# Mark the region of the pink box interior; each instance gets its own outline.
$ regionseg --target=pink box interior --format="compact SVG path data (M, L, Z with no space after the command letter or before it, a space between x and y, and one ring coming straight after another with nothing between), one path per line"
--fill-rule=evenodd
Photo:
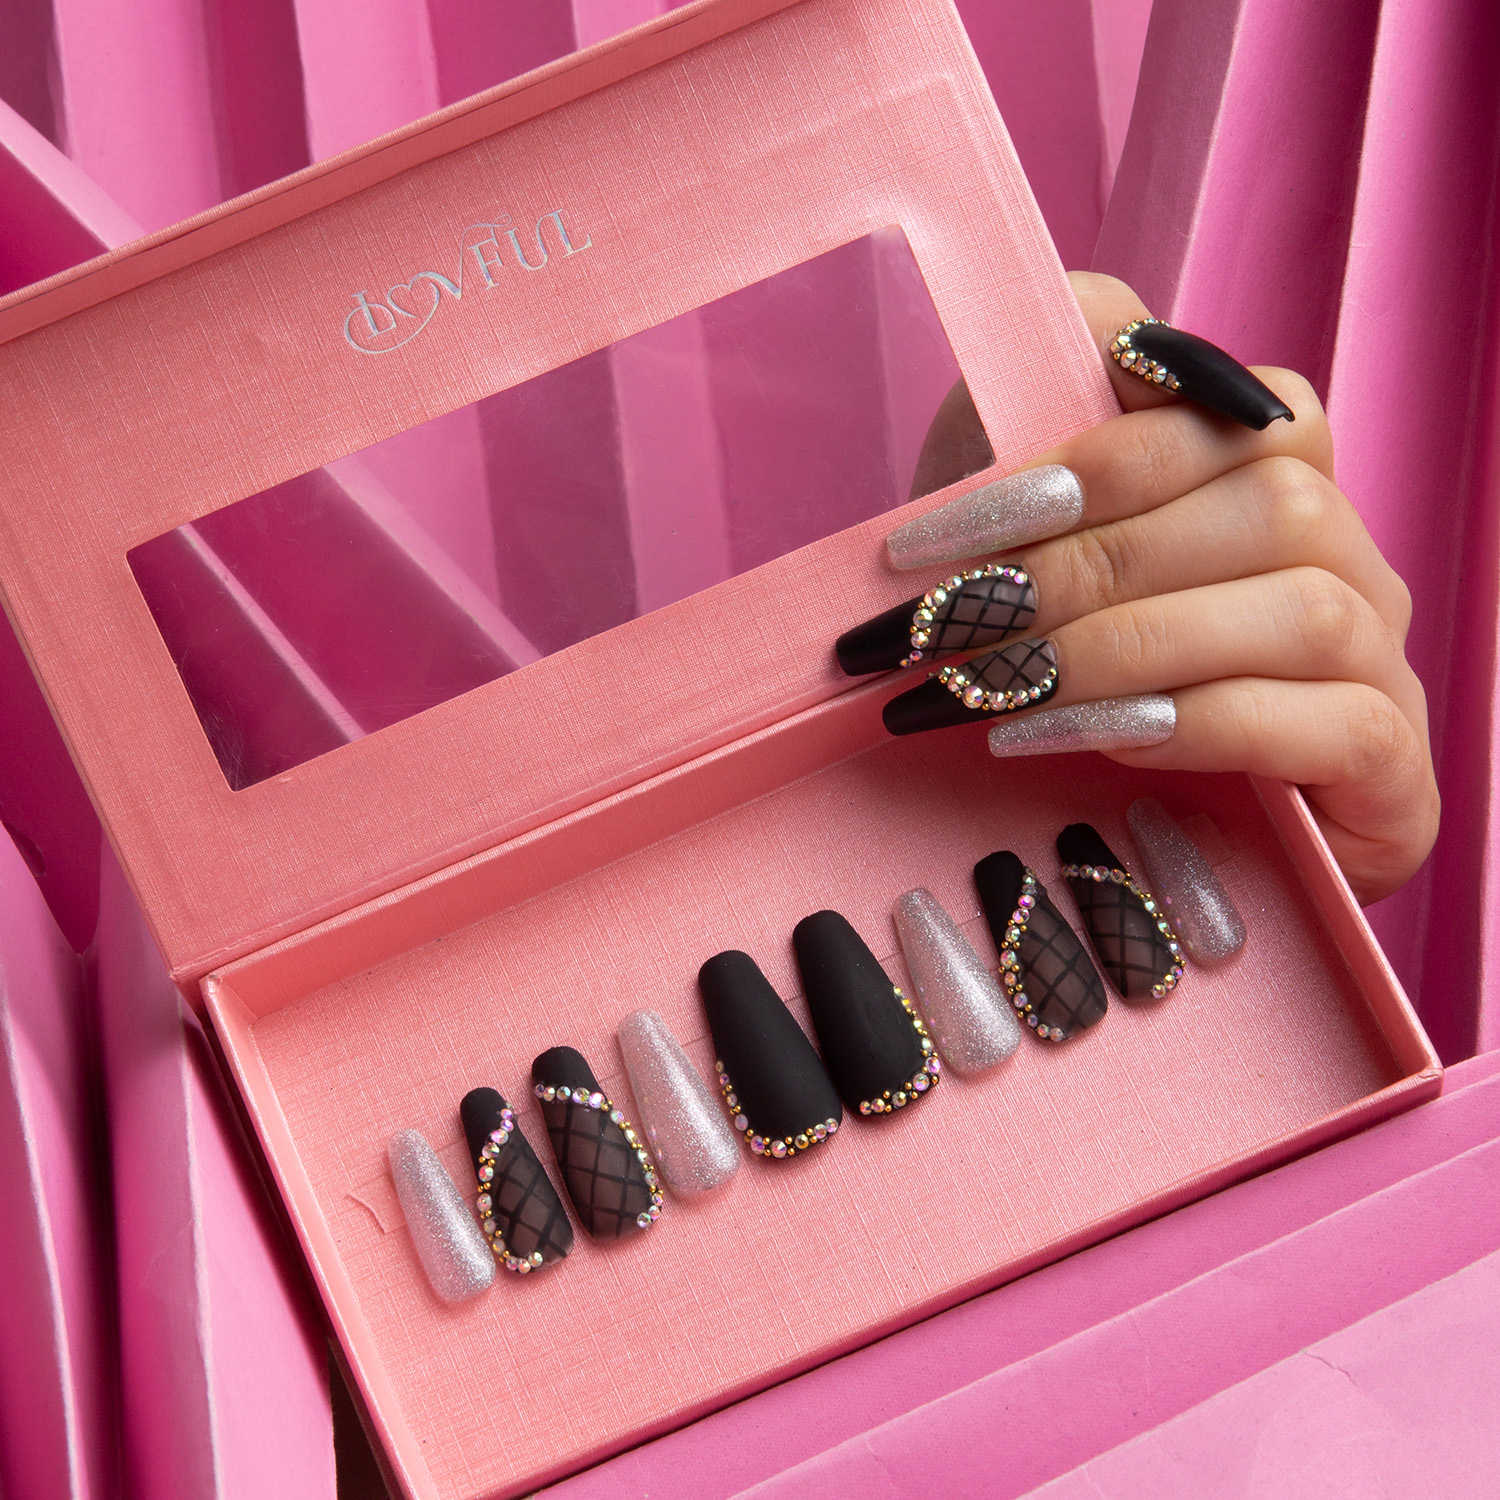
M1238 776L1177 782L1104 763L1049 759L998 769L978 736L952 736L936 778L928 744L882 738L871 688L848 696L232 966L207 981L211 1009L362 1381L413 1491L447 1497L491 1494L544 1481L1267 1162L1436 1089L1436 1065L1283 788L1266 787L1264 809ZM476 1310L441 1306L416 1271L383 1162L391 1131L415 1123L466 1180L454 1101L487 1080L522 1098L521 1124L535 1140L546 1133L524 1090L531 1057L564 1036L593 1059L607 1091L631 1107L612 1038L619 1016L642 1003L660 1010L705 1073L712 1060L692 980L699 962L723 946L745 947L800 1012L787 935L799 916L829 904L848 915L899 979L889 905L908 886L929 885L993 962L967 871L995 846L1013 846L1046 873L1051 839L1064 817L1087 817L1129 858L1122 809L1149 790L1197 821L1254 933L1243 955L1222 970L1195 969L1171 1004L1146 1012L1120 1005L1089 1039L1056 1051L1031 1046L986 1080L952 1081L894 1128L862 1126L783 1173L749 1165L726 1192L698 1205L675 1204L646 1241L614 1249L586 1245L563 1274L496 1288ZM507 1372L476 1383L469 1370Z
M1232 777L1167 783L1096 760L996 767L977 735L890 742L878 726L882 684L848 688L825 650L837 631L912 592L880 562L881 517L787 554L395 724L345 723L328 753L237 790L224 778L126 559L132 549L278 484L317 489L314 469L452 412L464 452L465 406L891 226L904 234L1003 471L1111 411L1108 387L952 8L893 0L718 0L672 16L22 295L0 307L0 362L14 398L0 414L0 572L6 603L176 977L207 1004L368 1405L401 1480L414 1495L472 1498L538 1483L1437 1089L1437 1064L1297 795ZM1128 855L1122 811L1147 788L1196 821L1253 927L1250 948L1152 1013L1120 1007L1097 1032L1057 1053L1030 1047L988 1081L949 1084L899 1125L862 1128L781 1174L749 1166L723 1196L670 1212L647 1240L611 1251L583 1245L564 1272L492 1291L482 1310L441 1308L415 1270L382 1163L391 1130L419 1125L463 1179L454 1101L480 1081L522 1094L533 1054L562 1039L581 1047L624 1099L611 1032L626 1009L657 1007L707 1068L692 974L717 947L746 947L795 1003L786 935L810 909L843 909L897 974L888 908L912 884L932 887L985 949L967 868L994 847L1016 847L1048 878L1057 826L1087 817ZM562 204L593 246L481 304L433 301L432 325L394 356L351 352L339 328L360 285L414 298L415 270L454 252L460 227L494 218L502 191L523 223ZM270 705L339 723L349 706L304 664L248 585L258 560L212 556L198 576L208 608L234 607ZM648 468L672 451L646 409L626 446ZM910 411L892 400L885 425L910 451ZM368 517L368 492L336 478L341 496Z

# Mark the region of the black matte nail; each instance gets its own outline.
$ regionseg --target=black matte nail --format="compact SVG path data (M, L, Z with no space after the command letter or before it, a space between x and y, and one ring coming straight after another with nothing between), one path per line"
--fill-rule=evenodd
M852 676L904 667L964 652L994 642L1029 625L1036 613L1036 590L1029 574L1014 566L994 564L952 575L923 595L895 607L844 633L836 642L835 651L841 670Z
M699 968L699 984L716 1054L716 1078L735 1127L755 1154L779 1160L797 1155L835 1135L844 1119L838 1095L814 1047L754 961L746 953L730 950L713 956Z
M649 1227L660 1215L663 1198L656 1170L637 1131L601 1089L585 1058L570 1046L551 1047L533 1061L532 1078L565 1187L584 1228L597 1238L622 1237Z
M1001 850L976 863L973 877L1000 960L1000 977L1013 1006L1036 1036L1054 1042L1065 1040L1102 1019L1108 1008L1105 985L1079 938L1052 902L1043 884L1015 853Z
M536 1155L516 1123L513 1110L503 1096L493 1088L481 1087L467 1092L460 1104L460 1116L476 1174L477 1206L481 1227L496 1257L508 1270L525 1274L564 1257L573 1249L573 1230L561 1200Z
M1148 383L1180 393L1184 398L1255 430L1263 430L1275 419L1295 420L1292 410L1245 366L1213 343L1156 319L1140 319L1124 326L1109 344L1109 352L1120 366Z
M793 944L812 1021L832 1080L847 1107L864 1115L886 1115L918 1101L939 1081L941 1066L926 1027L901 989L894 985L861 937L840 913L824 910L803 919L793 931Z
M1120 994L1130 1001L1161 1000L1176 986L1183 972L1180 945L1167 919L1151 892L1138 883L1091 825L1080 823L1066 827L1055 841L1065 876L1077 902L1091 941L1109 979Z
M883 708L883 724L892 735L904 735L980 721L1033 706L1053 696L1058 684L1057 655L1050 639L1026 638L959 664L947 665L921 685L888 701Z

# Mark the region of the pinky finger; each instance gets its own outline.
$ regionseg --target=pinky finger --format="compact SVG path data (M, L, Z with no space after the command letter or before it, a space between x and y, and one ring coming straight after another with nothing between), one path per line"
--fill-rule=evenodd
M1176 725L1171 737L1154 746L1109 752L1118 762L1141 767L1215 772L1237 771L1289 781L1302 787L1323 832L1361 902L1374 901L1400 886L1425 859L1436 837L1439 800L1422 736L1389 697L1369 685L1347 682L1313 682L1246 677L1220 680L1175 691Z

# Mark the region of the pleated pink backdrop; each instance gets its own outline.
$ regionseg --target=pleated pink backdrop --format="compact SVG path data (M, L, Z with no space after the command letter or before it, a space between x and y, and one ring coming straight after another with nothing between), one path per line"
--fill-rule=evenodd
M1416 598L1410 654L1427 687L1447 815L1435 858L1373 917L1443 1056L1453 1061L1500 1048L1500 943L1491 924L1500 829L1493 802L1500 525L1495 501L1494 190L1500 135L1500 12L1479 0L1316 7L1285 0L1056 0L1047 6L960 0L966 22L1065 261L1123 275L1162 313L1252 359L1305 369L1329 403L1344 484ZM237 1167L243 1148L205 1081L201 1039L154 988L89 806L14 639L0 630L0 815L20 856L0 866L8 890L29 871L72 949L98 948L75 971L41 910L11 894L11 921L31 924L3 956L12 1017L40 1014L38 994L67 1011L67 1023L9 1051L15 1169L0 1181L0 1267L44 1300L30 1333L0 1345L0 1392L39 1391L40 1407L12 1394L0 1408L0 1494L112 1494L115 1447L141 1495L265 1494L268 1432L284 1495L333 1493L323 1351L309 1334L299 1276ZM1388 1287L1350 1263L1316 1317L1196 1373L1153 1401L1095 1413L1081 1442L1029 1446L1005 1493L1063 1476L1154 1427L1160 1442L1099 1461L1098 1476L1157 1474L1191 1492L1193 1468L1167 1427L1236 1382L1405 1299L1401 1318L1440 1319L1445 1298L1415 1295L1500 1245L1495 1225L1471 1219L1465 1238L1384 1236L1387 1223L1439 1223L1473 1198L1475 1156L1496 1132L1492 1056L1465 1063L1441 1104L1159 1223L804 1378L574 1481L578 1493L665 1493L686 1460L702 1495L762 1484L788 1494L868 1492L981 1435L1011 1379L1043 1395L1041 1411L1070 1409L1069 1381L1136 1362L1147 1297L1157 1358L1182 1357L1204 1337L1183 1286L1199 1275L1293 1285L1343 1248L1399 1269ZM153 0L112 8L87 0L14 0L0 57L0 291L9 291L671 7L657 0L297 0ZM97 1078L114 1113L112 1195L85 1169L100 1129ZM1284 1315L1275 1296L1245 1311L1245 1326ZM1350 1418L1305 1387L1300 1397L1335 1425ZM76 1254L83 1192L89 1193L89 1257ZM38 1383L34 1341L51 1337L55 1356ZM958 1466L951 1492L1000 1492L982 1484ZM1234 1240L1247 1215L1280 1235ZM1062 1326L1048 1312L1055 1287L1074 1310ZM1256 1393L1240 1387L1228 1410L1258 1411ZM787 1440L768 1458L760 1435L771 1425ZM224 1341L257 1345L248 1362L233 1358ZM109 921L99 923L102 866Z

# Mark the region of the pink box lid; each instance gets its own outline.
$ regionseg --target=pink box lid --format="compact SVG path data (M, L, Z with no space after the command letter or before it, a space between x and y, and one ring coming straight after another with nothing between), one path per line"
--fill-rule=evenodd
M260 783L233 791L223 777L125 557L131 548L226 505L885 227L903 230L995 450L994 473L1114 411L1109 387L957 16L947 0L918 5L846 0L705 0L0 303L0 373L13 397L0 414L0 592L174 975L185 982L232 958L753 731L846 688L817 643L912 591L880 562L876 523L780 558ZM591 250L482 304L485 314L440 317L394 359L361 359L339 337L353 287L416 274L466 224L493 216L501 192L523 218L561 206L591 234ZM794 133L771 57L788 45L818 50L818 98L798 98ZM1017 361L1012 329L1025 328L1046 358Z

